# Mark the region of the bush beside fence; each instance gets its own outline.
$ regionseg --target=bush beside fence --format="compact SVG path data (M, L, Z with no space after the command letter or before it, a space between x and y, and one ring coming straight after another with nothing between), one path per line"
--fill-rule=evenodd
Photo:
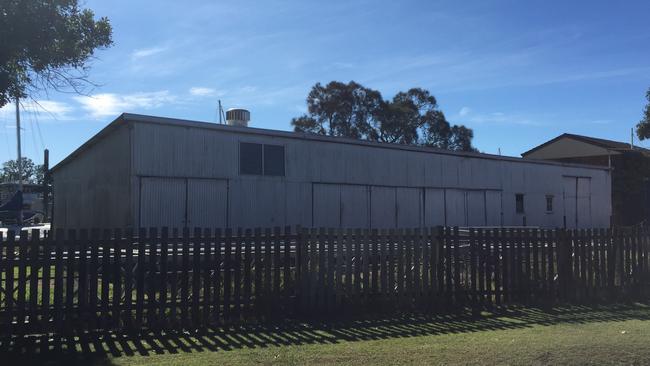
M212 230L202 229L175 231L150 229L137 231L86 230L50 233L44 238L22 232L18 240L11 232L0 240L0 336L51 333L67 335L88 331L126 331L190 329L237 324L280 321L289 318L320 320L364 316L370 313L413 312L435 314L469 308L476 310L500 308L515 304L550 306L559 302L583 302L601 300L635 300L646 296L650 279L650 233L638 230L614 230L457 229L439 228L408 230L346 230L320 229Z

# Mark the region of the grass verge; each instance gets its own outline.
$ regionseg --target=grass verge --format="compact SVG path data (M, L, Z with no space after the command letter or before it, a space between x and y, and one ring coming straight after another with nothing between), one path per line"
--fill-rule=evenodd
M534 309L515 309L502 314L484 313L479 319L461 315L430 318L411 317L370 320L328 325L284 324L280 327L248 328L226 330L220 329L198 334L148 334L136 337L100 335L63 342L63 351L42 351L42 345L37 342L27 342L7 353L7 359L23 365L33 363L49 365L65 364L124 365L174 365L185 366L223 364L227 365L342 364L366 365L387 364L477 364L482 365L505 364L575 365L580 364L650 364L650 307L645 304L559 307L549 311Z

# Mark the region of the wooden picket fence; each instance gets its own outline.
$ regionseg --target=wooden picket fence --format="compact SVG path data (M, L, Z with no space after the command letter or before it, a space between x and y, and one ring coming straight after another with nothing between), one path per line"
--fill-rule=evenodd
M431 314L467 309L501 308L514 304L550 306L558 302L589 302L603 300L632 300L644 298L650 290L650 232L638 230L600 230L464 229L439 227L429 229L395 230L283 229L170 231L165 228L137 231L103 230L57 231L40 238L38 233L0 236L0 336L52 333L66 335L92 331L127 331L191 329L248 323L281 321L288 318L319 320L363 316L373 313L417 312Z

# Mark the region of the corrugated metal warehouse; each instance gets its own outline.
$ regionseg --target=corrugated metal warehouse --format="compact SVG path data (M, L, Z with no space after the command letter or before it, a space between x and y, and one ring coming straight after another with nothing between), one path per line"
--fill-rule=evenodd
M611 189L610 172L607 168L481 154L444 151L436 149L361 141L349 139L129 114L123 114L52 169L54 189L54 226L59 228L218 227L266 227L292 225L315 227L391 228L443 225L474 226L609 227L611 211Z

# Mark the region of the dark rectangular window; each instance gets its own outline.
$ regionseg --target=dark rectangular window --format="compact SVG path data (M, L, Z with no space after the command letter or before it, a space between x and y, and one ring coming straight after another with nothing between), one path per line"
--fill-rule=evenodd
M242 142L240 145L240 174L262 175L263 171L263 153L262 144L250 143L246 143Z
M516 213L521 214L525 213L524 212L524 195L522 194L516 194Z
M552 213L553 211L553 195L547 195L546 198L546 212L548 213Z
M276 145L264 145L264 175L275 176L285 176L285 171L284 146Z

